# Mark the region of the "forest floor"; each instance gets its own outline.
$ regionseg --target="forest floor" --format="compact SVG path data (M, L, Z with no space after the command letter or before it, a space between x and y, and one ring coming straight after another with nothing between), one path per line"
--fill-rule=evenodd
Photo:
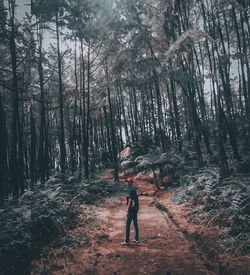
M207 227L194 224L189 221L189 215L193 208L184 204L176 204L172 202L168 191L164 190L156 191L155 185L151 184L145 178L134 180L139 195L140 208L138 216L140 243L121 246L121 242L125 240L126 207L126 196L119 197L101 206L82 206L84 214L80 215L77 227L69 231L70 236L78 236L79 245L73 247L58 245L57 239L44 249L43 257L32 262L32 274L70 274L74 275L81 274L173 274L250 274L249 266L250 260L249 256L235 257L221 253L217 243L220 232L219 227ZM134 228L132 223L130 237L134 239ZM109 179L109 174L104 177ZM124 178L120 181L125 183Z

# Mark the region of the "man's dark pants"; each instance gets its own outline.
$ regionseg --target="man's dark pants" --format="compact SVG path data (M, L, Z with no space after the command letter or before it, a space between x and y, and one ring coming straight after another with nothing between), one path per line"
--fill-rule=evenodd
M139 232L138 228L137 215L137 211L129 211L129 214L127 218L126 225L126 242L129 242L130 228L131 221L133 220L133 222L135 229L135 240L138 241Z

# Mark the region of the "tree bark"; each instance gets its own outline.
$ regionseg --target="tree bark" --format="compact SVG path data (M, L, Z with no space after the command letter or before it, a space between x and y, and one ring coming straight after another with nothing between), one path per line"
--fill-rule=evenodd
M19 110L19 96L18 91L17 68L16 44L15 27L15 1L11 1L9 0L9 4L10 24L11 27L9 44L10 48L11 55L12 69L12 76L13 80L12 85L12 132L11 141L10 164L10 172L11 188L13 192L13 196L17 199L19 195L20 181L19 175L18 154L18 132Z
M66 168L66 150L65 143L64 124L64 114L63 93L62 74L61 55L60 49L59 28L58 15L56 12L56 28L57 48L58 68L58 74L59 80L58 85L59 83L59 99L60 119L60 161L61 171L64 172L65 172Z
M107 87L108 99L110 115L111 134L112 152L113 159L114 175L114 179L117 183L119 181L118 172L118 168L117 153L116 142L114 124L114 118L112 105L111 98L110 86L109 81L109 77L107 64L107 60L106 59L105 69L106 73Z

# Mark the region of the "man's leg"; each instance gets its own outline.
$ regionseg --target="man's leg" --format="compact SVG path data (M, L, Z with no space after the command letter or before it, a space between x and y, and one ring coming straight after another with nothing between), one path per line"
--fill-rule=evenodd
M132 219L131 214L129 214L128 218L127 216L126 227L126 243L129 243L130 227L130 226Z
M139 232L137 218L137 214L136 212L133 216L133 222L135 229L135 240L138 241L139 241Z

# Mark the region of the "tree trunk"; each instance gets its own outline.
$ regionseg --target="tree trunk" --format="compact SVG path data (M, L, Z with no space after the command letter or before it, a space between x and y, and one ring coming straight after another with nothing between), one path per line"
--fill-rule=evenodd
M121 103L122 112L123 116L124 127L125 129L126 141L126 145L130 145L130 142L128 129L125 110L124 103L124 101L122 91L121 85L119 85L118 91L118 95L120 99Z
M157 74L154 68L153 70L153 74L155 81L154 80L156 92L157 106L158 120L160 136L163 152L167 151L166 150L165 139L165 131L163 129L163 118L162 107L161 98L159 82Z
M44 87L43 66L42 44L42 35L40 30L37 30L37 34L39 43L39 47L38 49L39 53L38 68L39 73L40 93L40 125L39 146L39 153L38 157L39 161L39 174L41 182L45 182L46 172L48 169L48 149L45 147L48 147L46 123L45 112L45 102Z
M174 84L173 80L170 79L170 84L172 96L173 105L174 109L175 121L176 131L177 135L178 143L179 152L182 152L182 141L180 127L180 122L178 108L176 96L176 93Z
M31 187L35 186L34 185L34 182L37 178L37 173L36 169L37 165L37 152L36 148L37 140L36 131L35 120L33 116L33 111L31 106L30 122L31 124L31 130L30 128L31 136L30 153L30 171Z
M89 147L89 135L90 117L90 79L91 75L90 68L90 44L89 42L87 56L88 57L87 72L87 96L86 101L87 99L86 106L86 120L84 134L85 132L84 141L84 174L86 179L89 180L89 151L88 153Z
M110 136L109 121L106 107L104 104L103 108L105 119L106 124L107 138L107 143L110 159L111 161L112 159L112 150Z
M56 12L56 27L57 47L58 67L59 87L59 99L60 119L60 161L61 171L64 172L65 172L66 168L66 149L65 144L64 125L64 114L63 93L62 74L61 55L60 49L59 29L58 15Z
M117 183L119 181L118 172L118 167L117 154L116 141L115 134L114 123L113 118L114 118L112 105L111 98L110 86L109 81L109 77L107 63L107 59L106 62L106 73L107 87L108 99L110 114L111 135L112 151L113 160L114 174L114 179Z
M151 115L153 124L154 134L155 140L155 144L158 144L158 140L157 133L156 123L154 111L154 105L153 96L153 92L151 83L149 84L150 98L150 105L151 113L150 111Z
M0 199L8 196L7 176L8 172L7 159L7 134L6 119L6 115L3 109L2 103L1 100L1 93L0 96L0 130L1 128L0 135L0 176L1 174L0 181Z
M10 164L10 172L11 188L13 192L13 196L18 199L19 194L20 182L19 173L18 158L17 160L18 154L18 132L19 110L19 96L18 91L17 68L16 46L15 27L15 1L9 1L9 5L10 23L11 28L10 35L10 40L9 42L11 55L12 69L12 75L13 79L12 84L12 132L11 141Z

